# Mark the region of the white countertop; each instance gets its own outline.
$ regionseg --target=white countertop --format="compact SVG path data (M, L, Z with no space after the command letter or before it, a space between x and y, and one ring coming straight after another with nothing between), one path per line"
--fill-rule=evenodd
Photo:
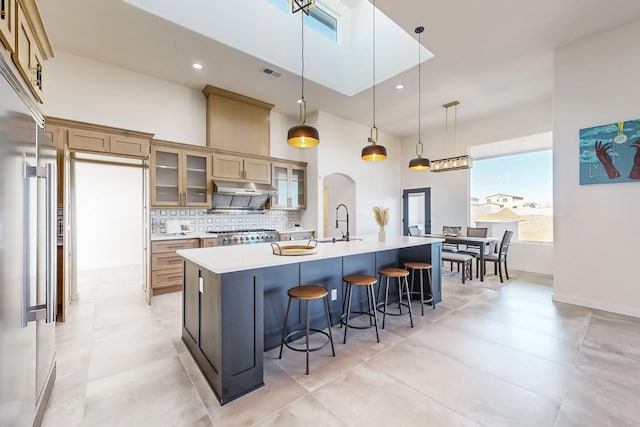
M210 271L218 274L311 261L380 251L443 242L445 239L422 237L396 236L387 236L386 242L378 242L378 235L356 236L352 239L363 239L358 240L318 243L316 254L293 256L281 256L273 254L271 244L267 243L181 250L176 252L182 257L199 265ZM295 242L279 242L281 247L292 245L301 245L300 241Z

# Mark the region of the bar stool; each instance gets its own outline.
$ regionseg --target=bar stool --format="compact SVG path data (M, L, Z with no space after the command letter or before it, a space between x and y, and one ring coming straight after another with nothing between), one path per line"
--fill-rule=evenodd
M302 352L306 352L306 374L309 375L309 352L320 350L330 341L333 355L335 358L335 351L332 337L331 326L327 297L328 292L326 288L320 286L310 285L293 287L288 290L289 299L284 320L283 332L280 350L279 359L282 359L283 346L285 345L292 350ZM306 301L306 328L292 331L287 335L287 324L292 297L293 298ZM328 333L318 329L310 328L310 320L309 301L320 299L324 299L325 312L328 326ZM309 341L310 331L324 334L328 339L323 344L310 348ZM306 342L305 348L297 348L290 345L289 339L293 336L303 331L305 332Z
M348 275L343 277L343 282L346 283L346 288L343 294L342 314L340 318L341 327L345 325L344 342L342 343L346 344L347 336L347 332L349 328L362 329L367 329L373 326L375 327L377 343L380 343L378 331L376 309L376 303L374 291L374 286L377 282L376 278L372 276L360 274ZM351 302L352 286L366 286L368 310L367 312L361 311L351 311ZM369 326L358 326L349 324L349 318L352 313L361 314L369 316ZM347 305L345 313L345 304Z
M399 313L387 313L390 315L398 316L403 315L402 310L403 306L407 307L410 319L411 327L414 328L412 317L411 303L408 284L408 279L409 271L399 268L383 268L378 271L380 278L380 285L378 291L379 292L382 286L383 280L386 276L385 291L385 299L382 312L383 312L383 318L382 329L384 329L387 312L389 285L389 278L396 278L398 283L398 290L399 296L398 305ZM403 283L406 291L407 299L407 303L402 303L402 297L403 293L402 288Z
M422 262L405 262L404 265L405 268L410 269L411 275L411 294L417 293L414 290L414 279L417 272L420 276L420 291L421 311L421 315L424 316L424 303L430 303L435 310L435 300L433 295L432 286L432 265L428 263ZM429 298L425 300L424 285L423 270L427 271L429 282L429 292L427 295Z

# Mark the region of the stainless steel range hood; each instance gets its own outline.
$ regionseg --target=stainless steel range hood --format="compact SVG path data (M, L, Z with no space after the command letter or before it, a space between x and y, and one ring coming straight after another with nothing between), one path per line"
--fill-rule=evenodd
M276 195L277 192L275 188L269 184L236 181L218 180L213 180L213 196L211 212L251 211L256 212L264 211L267 207L270 197Z

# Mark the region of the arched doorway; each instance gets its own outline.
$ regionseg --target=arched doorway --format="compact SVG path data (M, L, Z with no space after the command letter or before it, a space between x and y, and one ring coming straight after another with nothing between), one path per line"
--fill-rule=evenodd
M339 173L333 173L324 177L323 182L323 227L322 229L323 237L341 237L346 231L346 222L343 222L346 218L344 210L340 210L338 227L336 230L336 207L341 203L347 206L349 214L349 230L351 235L355 235L357 230L356 213L356 185L354 180L350 176Z

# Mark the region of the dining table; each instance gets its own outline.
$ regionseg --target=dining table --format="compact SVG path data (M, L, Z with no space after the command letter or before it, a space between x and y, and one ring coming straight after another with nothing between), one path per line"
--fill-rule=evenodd
M485 254L495 252L496 245L500 239L493 237L474 237L459 235L461 236L455 236L443 234L421 234L421 236L435 238L440 238L445 239L445 243L449 243L459 245L482 247L489 247L489 252L483 250L479 251L480 267L479 276L481 281L484 281L485 269Z

